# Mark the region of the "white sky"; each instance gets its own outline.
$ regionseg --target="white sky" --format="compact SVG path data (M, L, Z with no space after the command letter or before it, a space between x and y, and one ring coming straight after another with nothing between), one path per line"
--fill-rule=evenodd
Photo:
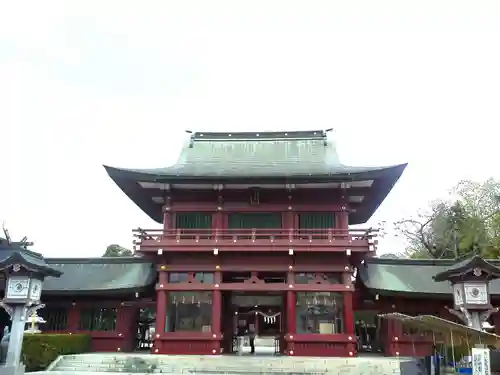
M157 227L107 176L101 164L126 167L158 167L174 163L187 130L233 131L335 128L340 155L346 165L410 163L405 174L372 220L393 222L444 193L460 178L486 179L491 176L500 178L496 150L499 141L500 63L500 5L499 1L422 0L414 1L214 0L110 1L100 0L0 2L0 155L2 176L0 186L0 214L15 239L27 235L46 256L100 256L108 244L117 243L131 248L131 229ZM381 242L381 252L401 252L402 242L389 236Z

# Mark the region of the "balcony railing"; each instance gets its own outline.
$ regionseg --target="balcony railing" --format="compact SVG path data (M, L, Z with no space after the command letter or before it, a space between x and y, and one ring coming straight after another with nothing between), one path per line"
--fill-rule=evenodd
M140 246L140 250L154 249L165 247L173 250L183 248L204 246L219 247L233 247L237 246L254 247L317 247L330 247L348 248L354 251L374 251L376 246L378 230L372 228L365 230L361 229L353 230L329 229L202 229L175 229L165 230L159 229L145 230L140 228L134 231L135 244Z

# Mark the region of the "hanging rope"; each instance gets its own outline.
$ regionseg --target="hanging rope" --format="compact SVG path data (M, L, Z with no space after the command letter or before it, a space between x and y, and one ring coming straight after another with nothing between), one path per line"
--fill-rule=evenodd
M267 314L259 310L254 310L250 312L256 314L254 315L259 315L263 316L265 324L266 323L274 323L277 321L277 317L281 315L281 312L279 312L275 314Z
M471 354L471 349L469 341L468 335L466 335L466 342L468 354Z

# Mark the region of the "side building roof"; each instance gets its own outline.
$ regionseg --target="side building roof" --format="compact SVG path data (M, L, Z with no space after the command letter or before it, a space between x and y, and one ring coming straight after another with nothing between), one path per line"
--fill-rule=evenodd
M448 298L452 298L452 289L449 281L434 281L434 276L446 271L458 263L453 260L422 260L378 258L374 257L365 260L364 264L359 267L358 274L363 284L374 293L384 295L392 295L423 296ZM490 281L490 291L492 295L500 296L500 279ZM487 260L493 265L500 266L500 261L496 260Z
M367 194L360 197L363 203L350 216L350 224L358 224L366 222L386 197L405 169L406 163L386 167L370 166L349 166L341 163L334 143L322 129L316 131L211 133L195 132L182 150L177 162L170 167L151 169L127 169L104 166L108 174L127 196L155 221L162 222L162 198L169 189L193 189L202 184L222 185L227 184L245 184L249 186L268 184L294 185L300 188L300 184L320 184L330 187L340 186L340 183L357 183L366 190Z
M156 279L156 270L152 263L140 258L134 257L118 257L114 258L45 258L46 263L55 269L63 272L62 276L58 278L54 278L50 277L45 279L43 285L43 295L49 295L53 294L62 295L91 295L100 294L111 295L131 293L140 291L153 285Z

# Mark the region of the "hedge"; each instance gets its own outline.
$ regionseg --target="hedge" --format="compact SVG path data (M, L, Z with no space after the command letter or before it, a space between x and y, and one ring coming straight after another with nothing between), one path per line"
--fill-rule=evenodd
M59 355L76 354L90 352L91 340L90 336L81 334L30 334L26 333L23 340L22 357L22 361L26 367L26 371L36 371L45 370Z

